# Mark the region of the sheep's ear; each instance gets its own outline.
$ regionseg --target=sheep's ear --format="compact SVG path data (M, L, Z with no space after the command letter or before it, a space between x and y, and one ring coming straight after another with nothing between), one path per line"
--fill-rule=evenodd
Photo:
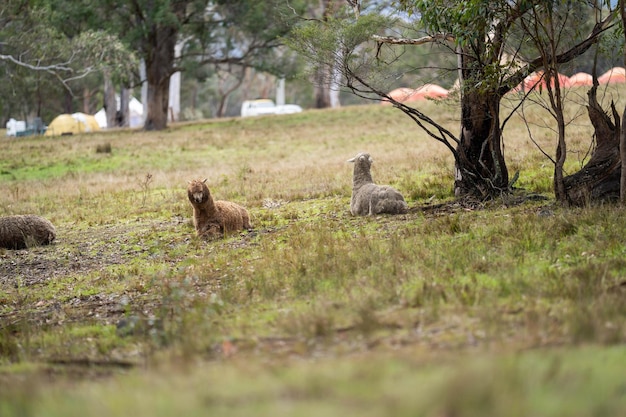
M352 163L355 161L356 157L352 158L346 161Z
M202 182L202 183L206 183L206 182L208 179L209 178L205 178Z

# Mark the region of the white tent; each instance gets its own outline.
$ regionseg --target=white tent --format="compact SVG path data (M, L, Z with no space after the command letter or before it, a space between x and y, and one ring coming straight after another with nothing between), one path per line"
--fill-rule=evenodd
M129 127L133 128L142 126L144 122L143 111L143 104L133 97L130 98L129 105ZM107 128L107 122L106 113L104 107L94 115L98 123L101 128ZM119 97L116 97L117 109L120 110L120 101Z

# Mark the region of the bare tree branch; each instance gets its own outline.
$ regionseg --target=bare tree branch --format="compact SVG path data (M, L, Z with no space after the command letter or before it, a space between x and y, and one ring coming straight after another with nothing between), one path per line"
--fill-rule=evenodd
M0 60L9 61L15 64L31 70L49 72L53 73L59 71L69 72L73 72L73 69L71 67L67 66L68 62L59 64L40 66L42 65L34 65L26 63L17 59L11 55L0 54Z
M421 38L400 38L385 36L373 35L372 39L379 43L382 43L398 45L420 45L440 41L445 41L452 42L456 39L450 34L445 34L441 33L443 34L438 34L429 36L425 36Z

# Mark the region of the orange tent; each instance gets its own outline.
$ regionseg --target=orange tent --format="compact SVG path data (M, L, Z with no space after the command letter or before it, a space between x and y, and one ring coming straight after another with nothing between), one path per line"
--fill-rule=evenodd
M543 70L538 72L534 72L525 78L525 80L514 90L518 91L523 88L524 91L529 91L534 88L535 90L540 91L548 86L547 85ZM569 87L571 86L569 77L558 73L558 78L560 87ZM554 83L551 84L554 86Z
M593 79L591 75L587 73L581 72L580 72L573 75L569 78L569 82L571 86L589 86L593 85Z
M542 78L543 72L542 71L538 72L534 72L527 76L522 82L511 90L515 92L524 91L529 91L535 87L535 86L539 87L538 84L542 83Z
M448 90L435 84L426 84L416 89L414 95L411 96L411 100L417 100L427 98L443 98L448 96Z
M414 93L414 89L403 87L392 90L387 95L394 100L402 103L408 100L410 96ZM391 104L389 100L383 99L380 104L387 104L387 105Z
M414 89L403 87L395 89L388 93L391 98L401 103L415 101L423 100L427 98L442 98L447 97L449 91L435 84L426 84L416 89ZM391 104L389 100L383 99L380 104L387 105Z
M559 73L558 76L559 83L560 87L571 87L571 85L569 77Z
M599 84L626 83L626 70L622 67L614 67L598 77Z
M528 91L536 87L538 88L542 85L543 81L542 76L543 78L543 71L538 71L540 72L534 72L529 75L524 79L523 83L523 87L524 91Z

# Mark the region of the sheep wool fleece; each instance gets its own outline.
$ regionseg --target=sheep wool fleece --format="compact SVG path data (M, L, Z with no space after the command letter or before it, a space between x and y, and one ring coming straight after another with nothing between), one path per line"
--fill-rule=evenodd
M29 214L25 215L16 215L0 217L0 247L11 249L23 249L39 245L47 245L53 242L56 237L56 230L52 223L48 220L36 215Z
M392 187L384 185L378 185L374 183L371 174L371 165L373 160L368 153L359 153L353 158L347 161L354 163L353 184L350 210L353 215L375 215L384 213L391 214L401 214L408 212L408 206L401 193Z
M207 237L212 237L223 236L227 233L244 229L252 229L249 213L245 208L235 203L227 201L214 200L206 184L206 179L202 180L193 180L189 182L188 189L188 197L193 209L193 215L194 225L198 236Z

